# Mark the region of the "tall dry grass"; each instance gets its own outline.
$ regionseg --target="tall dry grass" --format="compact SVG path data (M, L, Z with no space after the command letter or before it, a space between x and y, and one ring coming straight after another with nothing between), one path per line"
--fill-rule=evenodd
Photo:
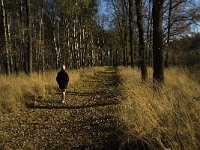
M13 75L15 74L8 76L4 75L0 75L0 113L4 113L13 112L15 111L23 108L25 103L32 100L37 99L47 99L51 97L52 95L56 93L57 89L58 89L57 84L55 79L57 74L57 71L49 71L42 74L34 73L30 76L26 76L28 75L22 73L18 75ZM69 87L73 86L79 82L80 80L80 75L82 71L83 70L69 70L68 72L70 79L69 83Z
M30 101L37 99L42 99L46 100L51 99L52 96L56 95L58 88L56 81L56 77L57 73L60 70L52 70L50 71L46 71L44 74L34 73L30 76L26 76L28 75L22 73L18 75L13 74L9 76L4 75L0 75L0 114L4 113L13 112L21 109L24 108L24 104ZM73 88L77 86L84 78L88 78L98 71L102 71L105 69L102 67L91 67L93 68L88 68L74 69L66 70L69 75L70 80L69 81L68 88Z
M185 70L176 68L170 69L165 70L165 85L157 92L153 91L152 86L152 77L149 77L147 83L141 83L140 75L140 71L136 69L126 68L120 67L119 72L122 82L122 88L121 86L122 93L123 99L124 97L123 104L121 110L121 118L125 123L129 129L128 134L133 135L133 138L141 140L145 142L153 149L162 149L185 150L196 150L200 149L200 84L193 78L188 74L189 72ZM152 75L152 70L148 69L149 75Z

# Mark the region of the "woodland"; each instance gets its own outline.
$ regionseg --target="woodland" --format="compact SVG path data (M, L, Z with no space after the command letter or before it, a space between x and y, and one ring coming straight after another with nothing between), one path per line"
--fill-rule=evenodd
M200 144L200 31L200 2L196 0L0 0L0 136L0 149L54 149L101 150L105 149L110 150L200 150ZM67 87L65 104L60 102L61 92L56 82L56 77L61 65L66 65L66 71L69 75L69 83Z
M65 64L69 68L75 68L110 65L111 66L117 66L121 65L134 67L137 66L141 67L143 78L146 78L145 71L147 66L154 66L155 76L162 76L164 67L176 65L194 65L199 63L199 2L194 0L167 0L155 1L147 0L143 1L123 0L107 0L103 1L91 0L44 0L40 1L32 0L33 1L13 0L5 1L1 0L1 22L0 26L1 32L1 53L0 72L8 74L22 72L31 73L32 71L43 72L47 70L59 68L60 64ZM104 7L104 12L100 11Z

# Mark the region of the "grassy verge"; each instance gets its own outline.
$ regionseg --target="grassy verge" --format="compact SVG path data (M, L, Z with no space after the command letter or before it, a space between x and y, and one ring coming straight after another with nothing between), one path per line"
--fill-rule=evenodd
M48 71L43 74L33 73L31 77L27 75L22 73L18 75L9 75L11 76L0 75L0 114L2 114L16 111L21 109L24 108L24 104L34 100L38 99L42 100L49 99L54 95L55 95L58 89L58 87L55 79L57 74L56 70L52 71ZM91 75L98 70L103 70L103 68L98 67L94 67L92 68L86 68L74 70L67 70L70 79L68 87L72 88L78 85L80 81L80 79Z
M23 108L25 103L32 100L39 99L48 99L51 95L56 93L57 88L57 84L55 80L57 73L56 71L48 71L50 72L46 72L43 74L33 73L31 77L24 74L6 76L2 75L0 77L0 92L1 90L0 97L0 113L6 113L15 111ZM83 70L71 70L67 73L69 73L70 79L69 86L72 86L76 84L80 79L80 72Z
M166 69L166 81L164 87L157 92L152 91L152 77L150 77L146 83L141 83L140 76L140 71L136 69L134 70L121 67L119 70L119 75L121 76L122 84L122 95L124 100L122 106L121 118L125 122L129 129L128 134L133 135L133 138L141 140L148 144L151 148L156 149L160 148L161 149L169 148L170 149L187 149L196 150L200 148L200 86L196 80L190 78L186 71L179 69ZM149 70L149 74L153 74L151 70Z

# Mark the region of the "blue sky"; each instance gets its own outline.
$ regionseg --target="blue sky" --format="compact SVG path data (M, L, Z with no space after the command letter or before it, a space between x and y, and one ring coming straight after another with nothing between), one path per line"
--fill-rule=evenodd
M99 0L99 8L98 15L100 20L99 20L102 25L105 29L109 27L109 23L111 20L111 14L108 13L111 13L112 10L111 9L106 1L107 0Z
M105 0L99 0L99 5L100 3L99 8L99 12L102 13L106 10L106 4Z
M105 29L109 27L109 22L110 22L112 18L111 17L112 10L111 8L106 1L107 0L99 0L98 17L99 15L100 22L104 27ZM200 32L200 26L194 25L193 25L191 29L192 29L193 32ZM195 0L197 6L198 5L200 8L200 0ZM109 17L106 19L108 19L107 21L100 17L105 16Z

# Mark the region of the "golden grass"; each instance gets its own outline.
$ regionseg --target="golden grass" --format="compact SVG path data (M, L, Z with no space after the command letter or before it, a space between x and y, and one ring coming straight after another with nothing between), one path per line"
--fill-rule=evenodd
M0 77L0 113L3 113L12 112L19 109L23 108L25 102L36 99L47 99L53 95L51 94L55 94L57 89L57 84L55 79L57 74L57 71L49 71L44 73L44 75L36 73L32 73L31 77L26 75L22 73L18 75L12 75L8 76L2 75ZM80 74L81 70L69 70L68 72L70 79L69 83L69 87L74 85L77 84L80 79Z
M134 137L147 143L154 149L192 150L196 150L200 148L200 85L195 78L192 77L187 70L174 68L168 69L165 70L165 85L157 92L153 91L152 86L152 69L148 70L150 76L145 84L141 82L140 73L138 69L119 67L118 69L118 73L121 80L121 84L120 88L122 96L121 114L120 118L125 123L128 128L128 134L130 134ZM48 99L57 92L57 85L55 78L58 71L48 71L44 75L35 73L30 77L24 74L7 76L0 75L0 113L11 112L23 108L25 102L34 99ZM69 88L77 87L80 81L86 79L92 75L97 71L102 71L106 68L100 67L95 67L91 68L86 68L75 70L67 70L70 77Z
M57 73L60 70L54 70L52 71L46 71L43 75L38 73L34 73L30 76L26 76L28 75L22 73L18 75L13 74L9 76L4 75L0 75L0 114L2 113L13 112L15 111L23 108L25 103L36 99L47 99L45 100L51 99L52 95L56 95L58 88L56 81L56 77ZM66 71L69 75L70 80L69 81L68 87L71 88L75 87L81 80L81 78L92 75L98 70L99 71L104 70L104 68L102 67L91 67L93 68L72 69Z
M158 145L163 149L184 150L196 150L200 148L200 84L195 80L189 78L188 72L182 69L167 69L165 72L165 85L157 92L153 91L152 86L152 75L146 83L141 83L140 75L140 71L136 69L126 68L120 67L119 72L122 82L122 88L121 86L122 94L123 98L124 98L121 110L121 118L129 128L129 134L132 134L136 138L144 141L150 145L154 149L158 149ZM152 74L152 70L149 69L148 71L151 76Z

